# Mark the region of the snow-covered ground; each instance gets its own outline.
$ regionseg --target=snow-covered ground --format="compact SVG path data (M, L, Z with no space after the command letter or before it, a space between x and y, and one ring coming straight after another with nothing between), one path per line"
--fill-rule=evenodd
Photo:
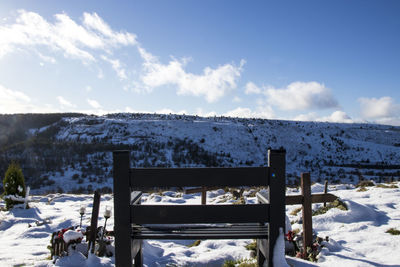
M368 187L366 191L362 192L350 185L338 185L330 187L330 192L340 197L349 207L348 211L333 209L324 214L313 217L313 228L321 238L329 235L329 242L321 252L318 266L400 266L400 237L385 232L390 228L400 229L400 188L390 188ZM83 218L83 226L89 225L92 201L92 195L53 194L44 196L33 196L28 210L16 208L10 211L0 211L0 266L7 266L53 266L52 261L48 259L50 254L47 247L50 243L50 237L53 232L73 225L78 225L80 220L79 209L82 203L87 205L86 213ZM169 264L176 266L221 266L226 260L250 258L250 251L244 247L253 240L202 240L198 246L189 246L196 240L174 241L144 241L144 261L147 266L165 266ZM148 194L143 197L143 203L175 203L186 204L201 203L199 194L184 195L171 191L160 193ZM58 262L57 266L114 266L114 258L105 258L91 257L87 260L81 255L77 253ZM231 195L221 189L209 192L207 200L210 204L225 201L232 202ZM105 195L101 198L99 226L104 224L103 214L106 206L113 206L112 195ZM293 266L314 266L313 264L294 258L286 257L289 264ZM287 214L292 222L300 219L301 213L294 215L289 214L299 206L287 206ZM313 193L323 191L323 185L315 184L312 188ZM113 217L107 221L107 229L113 229ZM288 189L287 195L299 193L294 189ZM295 223L292 228L301 228L301 224ZM247 197L247 202L254 202L255 198ZM47 221L43 224L35 222ZM313 207L317 208L318 204Z

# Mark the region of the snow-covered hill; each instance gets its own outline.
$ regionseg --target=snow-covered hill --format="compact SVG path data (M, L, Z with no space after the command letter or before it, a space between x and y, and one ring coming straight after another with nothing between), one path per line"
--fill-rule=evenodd
M195 116L144 114L123 114L100 116L68 116L39 127L30 127L24 140L7 147L0 152L0 166L3 170L13 157L20 161L28 180L36 193L49 191L87 192L99 187L106 192L111 190L112 181L111 177L112 149L127 149L132 151L132 165L145 167L212 166L258 166L267 164L267 149L284 147L287 151L287 172L288 184L296 184L301 172L311 172L312 180L321 182L326 179L335 182L357 183L360 178L382 181L389 179L398 179L400 175L400 127L368 124L348 124L229 118L221 117L203 118Z

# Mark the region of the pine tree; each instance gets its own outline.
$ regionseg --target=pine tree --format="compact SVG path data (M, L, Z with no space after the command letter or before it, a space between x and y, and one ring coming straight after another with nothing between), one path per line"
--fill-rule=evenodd
M25 181L23 175L22 170L19 165L15 163L11 163L8 168L5 174L5 178L3 180L4 195L7 196L21 197L24 198L26 193ZM5 198L6 208L9 209L13 207L13 205L19 203L9 198Z

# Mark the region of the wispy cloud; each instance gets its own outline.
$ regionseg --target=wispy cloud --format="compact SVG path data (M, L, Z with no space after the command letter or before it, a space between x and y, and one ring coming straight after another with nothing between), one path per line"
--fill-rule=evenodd
M63 97L61 96L57 96L57 99L60 105L64 108L72 108L77 106L73 104L67 100Z
M87 99L88 104L92 107L96 109L99 109L103 107L95 100L91 99Z
M143 61L142 69L133 89L137 91L151 92L154 88L164 86L175 86L177 95L189 95L203 97L209 102L215 102L237 87L237 82L241 75L245 61L241 60L239 65L228 63L214 67L204 67L202 73L197 74L186 71L187 58L179 59L172 58L167 64L160 62L158 58L147 51L137 42L135 34L127 32L113 30L97 13L83 13L82 21L75 21L65 13L54 14L54 21L47 20L37 13L23 10L19 10L15 22L9 21L0 26L0 58L5 55L20 50L31 50L36 51L41 60L52 63L56 62L55 57L49 55L55 55L60 52L64 57L78 59L85 64L96 62L100 59L110 64L120 80L129 80L128 73L123 63L112 54L114 50L122 46L131 46L136 48ZM99 68L98 76L101 80L104 76L103 71ZM47 47L47 52L42 50Z
M104 55L102 55L101 58L105 61L111 64L112 67L117 74L117 75L121 80L125 80L128 78L126 74L126 71L122 66L121 62L117 59L112 59Z
M37 53L38 55L40 59L41 59L45 62L49 63L54 64L57 62L55 58L50 56L43 55L42 53L38 52Z
M7 114L16 113L23 113L46 112L55 112L59 110L51 106L42 103L39 105L35 105L32 100L29 96L22 92L10 89L0 84L0 113L9 113Z
M136 45L136 36L131 33L114 31L95 13L83 13L83 24L77 23L66 14L62 13L54 15L55 21L49 22L37 13L23 10L18 10L18 16L14 23L10 23L0 26L0 57L5 55L18 49L28 49L34 47L47 47L53 52L62 52L65 57L76 58L86 62L96 61L96 57L92 51L97 50L109 52L114 48L121 46Z
M22 111L18 108L21 106L27 107L30 104L31 100L27 95L21 92L12 90L0 85L0 113L9 113L20 112Z

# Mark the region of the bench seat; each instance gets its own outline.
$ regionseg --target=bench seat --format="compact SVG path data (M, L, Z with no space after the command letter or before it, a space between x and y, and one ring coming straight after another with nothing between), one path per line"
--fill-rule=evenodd
M263 225L256 223L248 224L233 224L209 225L195 225L191 226L187 225L179 226L174 226L170 228L163 226L143 226L137 225L132 227L132 239L167 239L165 240L173 239L201 239L199 240L208 239L268 239L268 225Z

